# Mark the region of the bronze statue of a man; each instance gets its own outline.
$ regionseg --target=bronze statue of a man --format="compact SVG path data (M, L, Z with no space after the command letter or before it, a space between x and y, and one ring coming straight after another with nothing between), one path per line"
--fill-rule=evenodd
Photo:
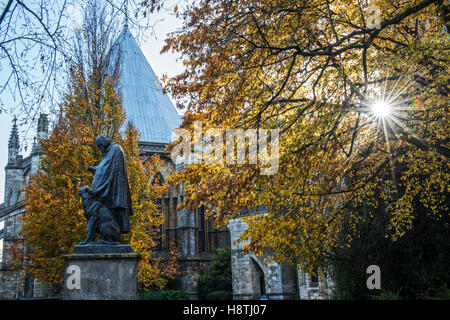
M107 138L101 135L96 138L95 143L104 155L102 160L98 166L89 166L88 170L93 172L94 176L90 191L93 198L101 202L106 208L110 209L117 224L122 234L130 232L130 228L129 217L133 215L133 211L127 173L124 153L121 147L117 144L112 142Z

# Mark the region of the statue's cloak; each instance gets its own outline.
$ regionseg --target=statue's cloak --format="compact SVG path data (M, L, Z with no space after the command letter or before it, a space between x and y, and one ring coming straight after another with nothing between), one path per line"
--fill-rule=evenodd
M120 229L121 233L127 233L130 231L129 218L133 213L130 190L128 182L125 158L122 148L117 144L111 142L105 153L101 162L96 168L92 184L90 189L93 193L94 198L100 201L107 207L113 211Z

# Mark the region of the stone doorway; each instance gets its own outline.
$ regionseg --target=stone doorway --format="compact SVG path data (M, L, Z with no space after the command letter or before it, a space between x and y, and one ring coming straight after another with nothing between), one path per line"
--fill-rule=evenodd
M262 269L259 265L259 263L252 258L251 259L252 271L253 293L253 299L260 299L262 295L266 295L266 284L265 275Z
M34 278L30 277L25 277L24 284L24 298L27 299L32 299L34 295Z

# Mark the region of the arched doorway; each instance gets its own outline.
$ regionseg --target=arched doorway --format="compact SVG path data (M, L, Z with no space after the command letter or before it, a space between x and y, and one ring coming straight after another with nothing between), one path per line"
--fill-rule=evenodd
M250 257L252 268L252 283L253 299L260 299L262 295L266 295L266 283L265 274L259 263L252 257L251 259Z

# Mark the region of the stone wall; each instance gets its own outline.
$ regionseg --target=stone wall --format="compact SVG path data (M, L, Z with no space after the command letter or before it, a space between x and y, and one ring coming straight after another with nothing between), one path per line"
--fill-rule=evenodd
M0 299L18 299L24 297L24 291L23 270L10 270L0 269Z
M332 299L333 285L332 279L328 275L318 274L317 281L313 281L314 277L309 274L302 272L300 268L298 271L300 299L307 300L315 300Z
M332 282L325 276L321 276L314 282L312 276L302 272L301 269L286 263L279 264L272 260L267 256L261 258L252 253L243 253L243 248L247 241L237 242L238 238L248 227L240 218L231 220L228 226L231 238L232 280L234 299L260 299L264 294L270 300L291 299L329 299L331 290Z
M180 266L180 289L184 290L190 294L190 299L194 300L198 300L198 282L200 275L206 273L215 254L206 253L202 253L204 254L199 254L193 257L182 257L178 258L178 262Z
M44 298L58 298L58 294L53 287L40 284L36 279L26 279L24 276L24 271L20 265L18 269L12 269L10 264L12 257L11 257L8 249L12 246L17 246L19 242L12 240L20 239L20 227L21 229L20 217L24 212L24 207L20 205L14 205L4 208L0 218L4 223L4 233L2 258L2 262L0 266L0 299L21 299Z

